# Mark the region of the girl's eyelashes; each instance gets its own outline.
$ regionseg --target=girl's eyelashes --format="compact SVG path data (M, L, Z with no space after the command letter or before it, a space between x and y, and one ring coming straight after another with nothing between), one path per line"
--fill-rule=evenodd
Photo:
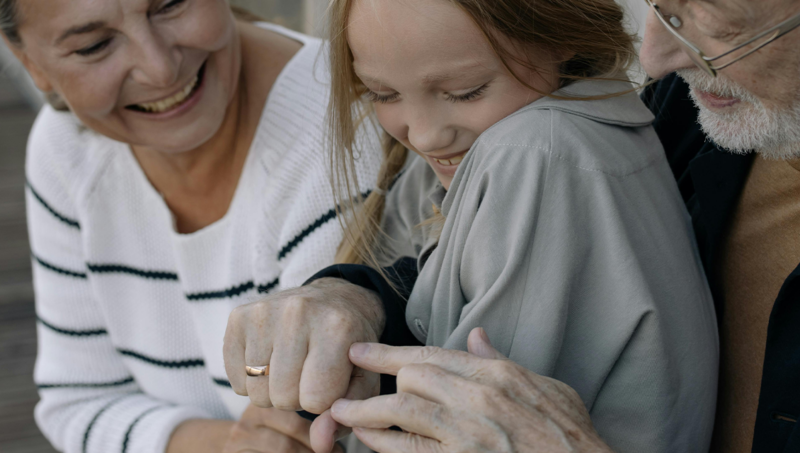
M445 99L454 103L471 101L481 96L485 92L489 85L489 83L487 83L467 93L459 95L456 95L448 93L445 95ZM378 94L366 88L365 95L370 102L383 104L393 102L399 99L400 93L394 93L386 95Z
M108 38L95 44L76 51L75 50L75 54L85 57L94 55L98 53L107 47L111 42L111 38Z
M393 93L388 95L384 95L376 93L371 90L367 89L365 93L368 100L373 103L379 103L383 104L388 103L395 101L399 98L399 93Z
M456 95L448 93L446 96L447 100L455 103L460 102L467 102L475 99L481 96L485 92L489 85L488 83L487 83L467 93L459 95Z

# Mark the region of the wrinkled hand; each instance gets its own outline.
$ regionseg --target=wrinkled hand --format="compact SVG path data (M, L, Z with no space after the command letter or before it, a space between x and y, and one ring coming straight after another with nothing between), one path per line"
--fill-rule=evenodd
M229 317L223 348L226 371L234 391L239 395L248 396L253 404L260 407L274 407L289 411L302 410L321 415L312 425L311 438L317 452L332 451L334 438L348 434L331 419L329 410L334 401L342 397L361 399L376 395L379 389L379 376L353 367L348 357L349 348L355 342L376 342L384 328L385 317L381 302L375 293L340 279L324 278L305 286L272 295L260 301L236 308ZM270 365L269 377L246 376L245 365L256 366Z
M312 453L309 435L309 431L311 423L293 412L285 412L273 408L265 409L250 405L239 420L231 429L229 437L222 453ZM337 445L334 451L341 453L342 449Z
M351 428L361 441L377 452L469 452L612 453L594 429L584 404L575 391L564 383L538 375L510 361L491 346L482 328L471 331L468 343L470 353L427 347L395 348L377 344L358 344L351 347L350 358L355 365L371 371L397 375L398 394L370 398L366 401L338 400L332 408L333 419ZM392 426L400 426L405 432L386 430Z

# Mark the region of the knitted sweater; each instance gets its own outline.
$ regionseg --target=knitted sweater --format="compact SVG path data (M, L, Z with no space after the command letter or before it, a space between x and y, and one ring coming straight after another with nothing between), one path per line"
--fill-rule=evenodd
M235 395L225 377L221 343L231 309L275 291L300 285L317 270L330 264L342 236L330 191L328 161L324 151L325 116L329 93L329 74L322 41L264 24L305 44L283 70L269 96L229 211L221 220L193 234L176 234L172 216L162 197L149 183L128 146L99 135L81 126L73 115L43 108L30 135L27 161L29 230L34 268L39 347L34 377L42 398L34 413L39 427L57 449L67 452L163 452L173 429L190 418L237 419L250 400ZM380 145L375 133L363 133L365 148L376 152L362 154L359 171L364 193L373 185L380 161Z

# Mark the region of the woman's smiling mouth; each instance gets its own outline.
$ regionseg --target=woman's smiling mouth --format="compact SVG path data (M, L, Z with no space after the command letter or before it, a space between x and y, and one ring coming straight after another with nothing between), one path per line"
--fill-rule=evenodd
M175 94L167 98L151 102L136 104L125 107L131 110L147 113L159 114L168 112L179 107L184 103L196 92L202 81L205 67L204 63L197 75L181 90Z

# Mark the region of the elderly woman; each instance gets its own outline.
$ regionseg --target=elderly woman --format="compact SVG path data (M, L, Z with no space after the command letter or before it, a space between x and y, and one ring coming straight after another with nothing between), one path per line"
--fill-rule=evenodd
M322 42L272 25L236 20L226 0L51 0L47 2L0 0L0 25L4 38L41 90L58 99L62 109L44 107L31 133L28 151L28 212L39 327L39 355L34 376L42 397L35 414L40 428L57 449L68 452L194 452L248 449L265 452L276 446L307 451L308 423L291 413L274 413L251 407L234 430L230 419L240 418L248 399L235 395L225 377L221 343L230 310L271 292L296 286L332 261L341 236L330 191L323 135L329 87ZM364 155L361 181L374 182L379 159ZM268 419L275 430L255 429Z

